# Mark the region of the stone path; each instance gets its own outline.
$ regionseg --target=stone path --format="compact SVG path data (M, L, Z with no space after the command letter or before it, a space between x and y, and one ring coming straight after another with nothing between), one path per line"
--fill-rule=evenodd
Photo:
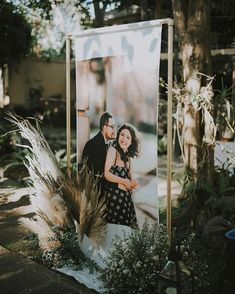
M37 294L41 293L46 294L74 294L89 294L96 293L95 291L88 289L83 285L77 282L76 280L56 271L50 269L29 259L31 257L37 254L35 245L30 237L32 234L23 227L19 225L19 218L23 216L25 217L32 216L33 214L27 195L29 192L30 188L21 187L17 187L16 182L9 181L6 179L0 179L0 294L24 294L28 293Z
M13 252L1 246L0 247L0 288L1 294L47 294L89 294L96 293L95 291L87 289L87 288L76 281L76 280L56 271L47 268L29 259L22 255Z

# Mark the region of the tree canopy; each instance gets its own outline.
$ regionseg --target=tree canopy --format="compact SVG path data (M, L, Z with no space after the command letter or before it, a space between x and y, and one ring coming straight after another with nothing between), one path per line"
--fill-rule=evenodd
M6 64L9 64L13 62L18 60L29 52L32 43L31 28L27 22L25 16L17 11L16 10L14 5L5 1L0 1L0 41L1 39L0 46L0 67Z
M4 0L3 3L10 3L14 4L14 9L22 14L31 26L34 39L33 47L34 47L33 53L39 56L44 56L49 57L58 56L64 52L65 34L77 31L79 25L84 28L105 26L105 13L110 10L115 9L118 11L123 10L127 10L133 5L137 5L139 10L139 20L148 20L158 18L173 17L173 0L132 0L128 1L120 0L98 0L94 1L90 0L47 0L43 1L35 0ZM222 48L230 47L234 39L235 24L234 20L235 14L235 1L231 0L217 0L209 2L211 19L210 23L211 29L210 39L214 48ZM187 9L189 1L183 1L184 5L184 10Z

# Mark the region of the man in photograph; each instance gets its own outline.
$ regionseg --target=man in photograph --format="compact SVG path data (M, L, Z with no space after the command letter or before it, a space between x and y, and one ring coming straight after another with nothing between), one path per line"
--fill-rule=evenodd
M84 147L82 155L82 163L86 163L89 170L93 173L99 184L100 184L103 179L104 167L106 158L107 150L109 146L116 137L116 128L114 118L112 114L106 111L100 117L99 127L99 131L94 137L87 141Z

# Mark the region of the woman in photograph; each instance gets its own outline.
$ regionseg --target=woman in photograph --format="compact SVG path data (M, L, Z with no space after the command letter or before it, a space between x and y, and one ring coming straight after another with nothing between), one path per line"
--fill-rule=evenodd
M117 183L118 187L114 188L108 186L104 186L104 191L106 199L106 218L107 222L116 224L125 225L135 228L137 227L137 222L136 215L132 198L132 192L137 186L137 181L133 179L132 164L131 159L139 155L139 143L138 132L132 125L125 123L117 130L117 136L113 146L109 147L106 158L104 174L105 179L111 182Z

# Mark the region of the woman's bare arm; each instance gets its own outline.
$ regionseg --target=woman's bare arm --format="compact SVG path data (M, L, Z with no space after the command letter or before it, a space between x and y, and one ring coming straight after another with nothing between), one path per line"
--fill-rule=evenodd
M111 182L112 182L124 185L127 189L130 189L131 187L131 182L127 179L122 178L111 173L110 170L110 169L115 162L116 152L117 152L115 148L114 147L110 147L108 150L105 163L104 175L105 179Z
M134 179L133 174L133 166L131 158L129 161L129 169L130 177L132 188L133 189L134 189L138 186L138 182Z

